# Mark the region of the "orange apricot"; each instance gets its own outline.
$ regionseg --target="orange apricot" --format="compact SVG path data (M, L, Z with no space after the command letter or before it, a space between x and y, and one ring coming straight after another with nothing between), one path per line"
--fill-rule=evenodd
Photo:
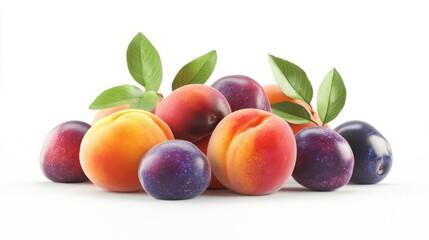
M141 160L145 153L154 146L160 143L174 138L172 133L167 124L150 112L134 109L127 109L118 111L99 120L89 129L82 140L80 151L80 162L85 173L92 182L99 187L110 191L125 192L129 192L143 190L138 178L138 168Z
M97 112L93 119L92 124L93 124L100 119L118 111L131 108L129 104L125 104L119 106L101 109L97 111ZM161 94L157 94L159 95L155 108L150 112L154 114L157 107L162 100L163 98Z
M130 107L127 103L126 105L122 105L114 107L107 108L98 110L96 114L93 119L92 124L93 124L102 118L107 116L118 111L126 109L129 109Z

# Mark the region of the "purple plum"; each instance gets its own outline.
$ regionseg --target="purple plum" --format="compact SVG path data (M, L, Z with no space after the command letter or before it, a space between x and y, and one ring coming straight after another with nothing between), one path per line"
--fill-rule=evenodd
M68 121L58 125L50 131L46 138L41 151L40 160L41 170L46 177L52 181L56 182L69 183L82 182L88 180L88 179L82 169L79 158L80 147L82 139L85 134L91 126L87 123L80 121Z
M211 86L216 89L224 95L228 102L231 108L232 112L242 109L247 108L254 108L263 110L271 112L270 103L262 87L258 82L251 78L243 75L232 75L221 78L212 84Z
M295 136L297 147L297 158L295 167L292 176L298 183L312 190L321 191L331 191L340 188L348 183L352 174L354 163L354 158L352 150L347 142L343 137L333 130L321 127L309 127L300 131Z
M193 143L183 140L170 140L157 145L147 152L142 159L140 164L138 173L139 179L145 191L152 196L158 199L167 200L177 200L190 199L198 196L206 190L209 185L211 177L211 169L207 158Z
M392 151L389 143L383 135L376 129L368 123L361 121L348 121L335 128L336 131L347 140L353 151L355 159L355 164L352 176L350 182L360 184L375 184L383 180L389 174L392 164Z

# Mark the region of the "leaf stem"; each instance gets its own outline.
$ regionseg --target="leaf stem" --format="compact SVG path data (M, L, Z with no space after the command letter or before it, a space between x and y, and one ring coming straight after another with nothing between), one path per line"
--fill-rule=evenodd
M315 124L315 125L320 127L324 125L322 124L323 125L319 125L316 121L312 120L310 121Z
M311 104L307 102L306 102L310 108L310 109L312 116L315 112Z

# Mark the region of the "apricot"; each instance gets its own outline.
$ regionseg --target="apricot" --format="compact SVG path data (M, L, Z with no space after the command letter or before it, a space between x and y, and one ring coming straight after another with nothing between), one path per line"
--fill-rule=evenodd
M156 110L156 115L169 125L176 139L181 139L193 142L197 141L211 134L218 123L227 115L231 112L230 106L224 96L217 90L212 87L200 84L189 84L176 89L159 104Z
M93 124L100 119L118 111L126 109L130 109L130 105L129 104L125 104L119 106L102 109L98 110L96 114L93 119L92 124ZM161 94L159 92L158 94L159 98L158 99L155 108L150 112L154 114L157 107L162 100L163 98Z
M207 149L208 145L211 135L210 135L194 143L199 149L202 152L207 156ZM210 183L208 187L208 189L224 189L226 188L216 177L212 171L211 176L211 178Z
M313 121L315 121L319 126L323 125L317 113L312 110L311 106L307 103L303 101L294 99L284 94L278 85L274 84L270 84L263 87L264 90L268 98L271 105L276 103L285 102L290 102L298 104L304 107L309 113ZM311 122L312 123L304 124L295 124L289 123L290 127L291 127L294 134L296 134L301 130L307 127L316 126L317 126L315 123Z
M207 151L212 170L221 183L230 189L241 194L250 195L260 195L273 193L279 190L291 175L295 165L296 159L296 144L294 135L290 127L284 120L272 113L257 109L249 109L235 111L221 121L213 132L209 142Z
M127 104L123 105L118 106L98 110L93 119L92 124L93 124L102 118L112 114L113 113L114 113L121 110L129 109L131 107Z
M138 168L141 160L145 153L154 146L160 143L174 138L172 133L167 124L150 112L134 109L128 109L116 112L97 121L88 131L82 140L80 152L80 162L84 171L87 176L93 183L101 188L111 191L124 192L129 192L143 190L138 178Z

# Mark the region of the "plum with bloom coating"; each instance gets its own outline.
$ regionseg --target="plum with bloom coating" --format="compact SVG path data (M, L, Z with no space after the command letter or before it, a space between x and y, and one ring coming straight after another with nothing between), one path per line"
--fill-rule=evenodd
M183 140L170 140L157 145L147 152L141 161L139 168L139 179L145 191L152 196L158 199L169 200L177 200L190 199L196 197L206 190L210 182L211 176L211 169L207 158L193 143Z
M348 143L343 137L333 130L321 127L309 127L302 130L295 136L297 147L297 158L295 167L292 176L298 183L312 190L321 191L331 191L340 188L349 182L352 174L354 163L354 155Z

